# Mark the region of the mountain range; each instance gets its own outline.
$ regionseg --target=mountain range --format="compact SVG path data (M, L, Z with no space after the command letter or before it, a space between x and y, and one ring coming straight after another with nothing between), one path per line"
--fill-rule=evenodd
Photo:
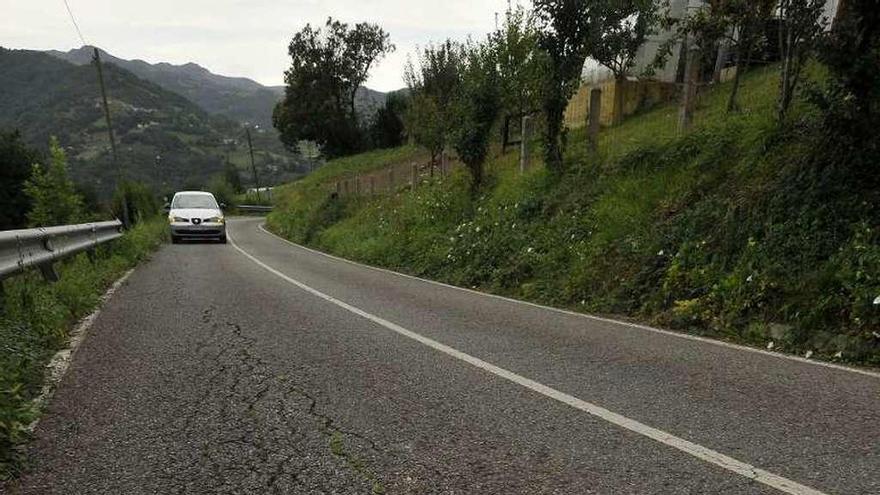
M241 123L258 125L265 128L272 127L272 112L276 103L282 99L284 94L284 86L266 86L247 78L226 76L215 74L195 63L176 65L163 62L153 64L140 60L125 60L99 49L102 62L111 63L126 70L139 77L184 97L195 103L209 113L222 115ZM362 86L356 95L356 105L362 115L370 115L385 102L385 94ZM76 65L86 65L91 63L93 55L93 47L85 46L65 52L51 50L46 53Z
M228 160L239 168L246 183L251 178L249 157L241 123L221 114L209 112L183 95L136 75L115 63L106 63L103 68L121 165L128 177L151 185L157 190L168 191L188 186L197 187L205 184L210 177L221 172ZM72 175L78 183L105 198L111 193L118 174L112 162L97 77L93 66L71 63L41 51L0 49L0 128L18 129L32 146L45 150L50 136L56 137L68 153ZM307 160L284 149L273 128L252 127L257 166L263 184L289 180L311 169Z

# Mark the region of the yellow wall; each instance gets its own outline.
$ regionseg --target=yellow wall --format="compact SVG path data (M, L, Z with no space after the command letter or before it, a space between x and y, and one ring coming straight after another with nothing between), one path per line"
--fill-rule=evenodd
M598 88L602 90L602 98L600 122L602 126L611 126L614 120L614 103L615 93L620 85L624 93L624 116L631 115L643 108L648 108L657 104L669 101L675 98L677 93L677 88L675 84L656 81L625 81L621 83L611 80L605 82L589 85L582 85L570 101L566 110L565 119L566 126L570 128L578 128L586 125L589 113L590 93L593 88Z

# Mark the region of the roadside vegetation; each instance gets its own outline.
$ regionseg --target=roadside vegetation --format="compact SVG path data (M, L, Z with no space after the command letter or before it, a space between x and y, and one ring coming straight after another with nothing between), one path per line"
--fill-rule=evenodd
M93 311L106 289L155 249L165 239L167 223L159 214L157 199L144 185L136 183L121 183L111 204L104 208L89 209L89 201L77 191L67 172L67 158L55 140L51 143L49 159L41 160L38 153L25 147L17 134L4 134L0 143L0 161L18 170L28 167L31 174L17 173L18 187L24 194L3 201L15 201L25 214L7 219L4 228L19 228L77 223L108 219L121 210L123 196L128 198L130 212L137 223L121 238L98 248L91 259L84 253L55 265L61 280L48 284L35 270L4 280L0 307L0 482L14 477L20 468L23 457L22 444L29 435L28 426L40 415L33 402L44 384L45 366L57 351L67 346L70 331L79 319Z
M791 69L785 61L746 71L732 82L712 84L689 110L690 128L680 129L681 104L671 103L647 110L603 131L594 150L585 130L564 131L545 121L544 134L535 144L547 160L520 174L517 153L502 154L494 142L478 175L473 162L449 176L429 179L417 188L376 197L335 196L327 185L359 164L358 156L328 163L324 173L276 190L276 211L268 217L269 228L282 236L341 256L459 285L560 307L632 318L664 327L767 348L843 362L880 365L880 174L880 140L871 132L880 117L880 79L865 68L877 65L880 46L875 14L869 5L852 1L829 35L814 31L798 48L796 97L791 97ZM450 63L466 63L469 47L431 46L424 53L410 102L435 100L425 108L437 113L440 92L423 91L426 78L442 79ZM470 130L487 113L474 111L482 101L498 101L480 91L481 76L454 97L475 99L451 104L451 122L465 122ZM710 38L716 23L736 13L709 12L711 22L680 25L681 32ZM407 132L430 151L424 120L409 117ZM439 139L481 147L452 124ZM564 86L556 86L537 95L551 111ZM550 37L563 35L564 26L536 36L552 49ZM809 13L815 2L802 2L800 14ZM755 20L730 17L726 21L739 25ZM545 73L565 72L568 61L559 58L560 68ZM468 78L468 68L460 64L459 78Z

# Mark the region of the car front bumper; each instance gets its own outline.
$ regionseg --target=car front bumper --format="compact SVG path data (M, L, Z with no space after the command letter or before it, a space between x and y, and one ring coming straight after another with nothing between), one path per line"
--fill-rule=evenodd
M174 237L181 238L190 238L194 239L201 238L220 238L226 236L226 225L221 223L204 223L197 225L189 223L171 223L170 228L171 233Z

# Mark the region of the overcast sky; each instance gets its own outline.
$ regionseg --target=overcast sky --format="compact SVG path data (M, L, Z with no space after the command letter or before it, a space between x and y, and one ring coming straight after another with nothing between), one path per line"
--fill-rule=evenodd
M267 85L282 85L283 71L288 66L286 48L291 36L307 23L323 23L329 14L345 22L369 21L380 24L390 35L398 49L374 68L367 83L370 88L386 91L403 87L402 69L407 57L418 46L448 38L463 39L470 35L481 37L495 26L495 12L503 12L507 5L506 0L68 0L87 43L99 46L114 55L125 59L139 58L150 62L197 63L218 74L248 77ZM67 50L81 45L62 0L0 0L0 47Z

